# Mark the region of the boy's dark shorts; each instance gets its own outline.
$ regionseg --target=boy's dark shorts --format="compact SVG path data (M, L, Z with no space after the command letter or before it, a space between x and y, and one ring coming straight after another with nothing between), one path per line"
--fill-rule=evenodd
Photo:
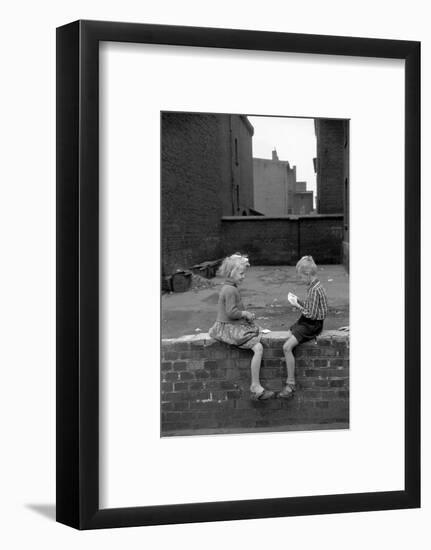
M314 338L322 332L323 326L323 320L315 320L311 319L301 316L296 323L295 323L290 327L290 331L297 340L299 344L300 343L310 340Z

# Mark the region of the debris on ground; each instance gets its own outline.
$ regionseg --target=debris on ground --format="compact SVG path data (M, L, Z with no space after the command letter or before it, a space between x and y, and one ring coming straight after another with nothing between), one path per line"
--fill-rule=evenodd
M207 261L195 265L191 267L192 272L203 277L208 278L206 279L215 277L216 273L222 262L222 259L217 259L219 260Z
M215 281L203 277L199 275L197 275L193 273L192 275L191 288L192 290L197 291L202 289L206 289L215 287L216 285Z

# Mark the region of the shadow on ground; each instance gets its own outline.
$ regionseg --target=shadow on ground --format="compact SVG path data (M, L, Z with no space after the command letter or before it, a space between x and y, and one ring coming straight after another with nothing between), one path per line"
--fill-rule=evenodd
M25 507L37 513L42 516L51 520L54 521L56 520L56 508L55 504L26 504Z

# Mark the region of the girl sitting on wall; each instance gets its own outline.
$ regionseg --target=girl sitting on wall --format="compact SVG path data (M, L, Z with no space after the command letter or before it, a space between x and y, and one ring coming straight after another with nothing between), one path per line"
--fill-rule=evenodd
M221 289L218 302L218 313L216 321L209 331L209 335L216 340L235 346L241 349L250 349L254 354L251 361L251 380L250 391L252 400L265 400L273 397L274 392L265 389L260 382L260 370L263 352L259 327L254 324L255 314L245 311L238 288L245 278L245 273L250 264L247 257L238 252L224 259L218 273L226 279Z

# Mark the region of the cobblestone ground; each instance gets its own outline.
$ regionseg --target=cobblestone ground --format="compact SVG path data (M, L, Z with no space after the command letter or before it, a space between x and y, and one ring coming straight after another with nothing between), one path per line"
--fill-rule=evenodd
M298 318L298 311L289 304L286 297L289 290L301 298L306 296L306 286L298 281L294 266L252 266L247 271L246 277L240 289L245 307L256 314L258 324L263 328L274 330L286 330ZM223 280L219 276L204 282L202 286L211 285L207 288L196 288L183 293L166 293L162 295L162 309L161 314L162 338L170 338L200 332L207 332L216 318L218 293ZM342 265L319 266L318 276L328 295L329 312L324 329L335 329L349 325L349 277Z

